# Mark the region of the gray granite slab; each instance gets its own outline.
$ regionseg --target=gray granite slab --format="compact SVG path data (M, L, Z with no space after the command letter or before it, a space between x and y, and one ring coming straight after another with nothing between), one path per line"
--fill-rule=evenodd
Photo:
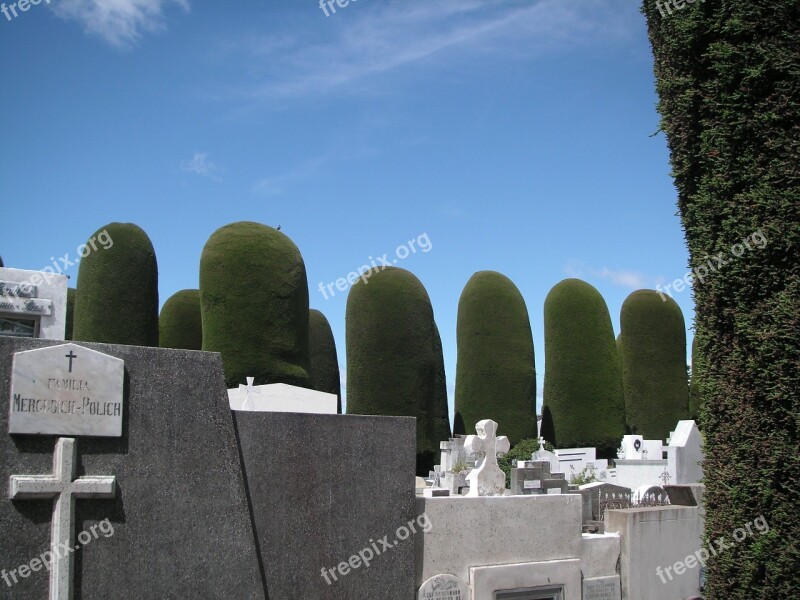
M408 524L416 519L415 502L416 427L414 418L284 413L236 412L235 417L263 567L266 573L270 600L408 600L415 596L414 536Z
M76 437L75 477L115 477L114 498L74 498L76 544L81 546L73 552L75 599L208 598L265 599L264 590L219 354L141 347L78 343L82 346L114 356L125 361L123 426L121 438ZM0 409L0 532L0 570L17 570L18 581L10 586L0 579L0 598L47 599L49 575L39 559L51 544L54 501L49 499L9 499L10 476L53 475L57 435L9 435L7 406ZM0 398L9 403L12 353L59 344L54 341L0 338Z

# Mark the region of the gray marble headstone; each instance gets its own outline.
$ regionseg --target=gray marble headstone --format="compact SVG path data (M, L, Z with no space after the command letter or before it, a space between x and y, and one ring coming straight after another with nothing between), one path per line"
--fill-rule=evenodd
M78 342L76 355L89 349L121 359L125 364L121 437L75 436L75 461L64 459L69 448L63 447L61 463L53 460L59 435L8 434L8 406L0 406L0 509L0 572L8 575L11 585L0 579L0 598L48 599L49 573L37 560L49 549L53 536L55 497L31 498L42 490L30 476L52 477L53 489L74 476L74 520L76 547L71 553L74 563L73 595L75 599L208 598L265 599L266 591L259 565L236 440L219 355L212 353ZM0 338L0 389L6 390L2 402L9 402L13 354L60 344L51 340ZM63 465L60 476L54 472L54 462ZM110 479L92 480L114 477L114 494L111 498ZM75 484L83 476L91 479Z
M440 574L432 577L425 581L420 587L417 596L417 600L470 600L470 592L468 584L460 578L450 574Z

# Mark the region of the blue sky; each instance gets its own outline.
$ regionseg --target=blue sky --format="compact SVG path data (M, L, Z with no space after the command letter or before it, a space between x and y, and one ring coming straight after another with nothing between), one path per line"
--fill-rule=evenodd
M606 298L617 333L621 303L630 292L684 277L688 263L663 133L650 137L658 128L651 54L638 2L627 0L442 0L430 1L356 0L326 17L317 0L115 0L46 0L9 19L0 14L2 141L0 146L1 254L7 266L41 270L53 257L71 253L96 229L112 221L133 221L149 232L159 259L161 303L177 290L197 287L199 256L214 229L240 219L280 226L302 250L308 273L311 306L322 310L331 321L344 370L346 291L325 299L318 289L377 257L427 233L431 246L396 263L418 275L430 294L443 341L451 405L455 379L457 303L464 284L476 270L497 270L512 278L526 299L533 329L540 400L544 370L542 302L553 284L575 275L595 285ZM691 292L674 294L691 328L693 316Z

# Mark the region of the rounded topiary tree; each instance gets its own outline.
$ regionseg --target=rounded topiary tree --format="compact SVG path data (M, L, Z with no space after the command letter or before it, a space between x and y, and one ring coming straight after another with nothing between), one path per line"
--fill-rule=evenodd
M445 369L441 339L438 327L434 322L434 350L436 362L436 375L432 415L433 437L433 441L448 441L452 434L450 423Z
M341 401L341 385L338 359L334 337L329 322L322 312L312 308L309 312L309 339L310 371L311 381L315 390L337 395L337 413L341 414L342 410Z
M75 288L67 288L67 301L65 325L65 340L73 340L74 320L74 311L76 292Z
M434 439L431 417L436 396L437 364L433 311L429 297L423 285L411 272L395 267L390 267L373 273L366 281L358 280L349 290L346 311L347 389L347 414L406 416L417 417L417 473L426 477L433 466L439 450L438 441Z
M624 432L624 405L621 369L612 325L607 305L599 292L591 285L578 279L566 279L552 288L544 303L545 369L544 388L544 407L551 412L558 447L595 447L601 458L614 458Z
M82 341L145 346L158 346L158 271L155 251L147 234L137 225L130 223L111 223L95 233L78 251L81 255L74 312L73 339ZM106 240L106 244L98 245L98 240Z
M680 420L688 418L688 407L689 403L686 367L686 336L684 319L680 308L674 300L653 290L638 290L629 295L622 305L620 320L623 376L627 425L631 432L643 436L647 439L665 440Z
M457 356L455 400L458 428L454 433L475 434L475 423L483 419L491 419L497 422L499 434L507 436L512 445L523 439L536 437L536 385L533 343L528 312L522 295L510 279L495 271L482 271L474 274L467 283L459 299L457 329Z
M221 352L228 388L245 383L248 376L254 377L256 384L283 383L310 388L309 367L309 304L306 270L299 250L287 236L271 227L253 222L236 222L220 228L211 235L203 250L200 263L200 293L203 335L203 350Z
M185 289L177 292L168 299L162 308L159 319L159 338L160 346L164 348L195 350L202 350L202 326L199 289Z

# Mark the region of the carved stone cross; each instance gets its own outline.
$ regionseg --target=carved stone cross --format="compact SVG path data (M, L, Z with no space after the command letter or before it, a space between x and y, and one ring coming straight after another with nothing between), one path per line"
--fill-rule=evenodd
M75 518L75 498L114 498L116 490L116 476L85 476L75 479L77 463L77 448L75 438L59 438L55 448L52 474L40 475L13 475L10 479L10 499L15 500L54 498L51 532L51 540L52 566L50 570L49 600L70 600L73 596L73 562Z
M255 407L251 401L251 394L261 395L261 391L254 386L253 385L254 381L254 377L246 377L247 385L239 384L239 389L245 389L246 392L245 399L242 405L242 410L250 410Z
M496 437L497 423L489 419L477 422L476 427L477 435L470 435L466 437L464 448L467 455L475 454L484 457L479 466L471 471L467 477L470 484L470 490L467 496L500 496L505 494L505 474L499 467L497 461L497 455L507 453L511 447L507 436Z

